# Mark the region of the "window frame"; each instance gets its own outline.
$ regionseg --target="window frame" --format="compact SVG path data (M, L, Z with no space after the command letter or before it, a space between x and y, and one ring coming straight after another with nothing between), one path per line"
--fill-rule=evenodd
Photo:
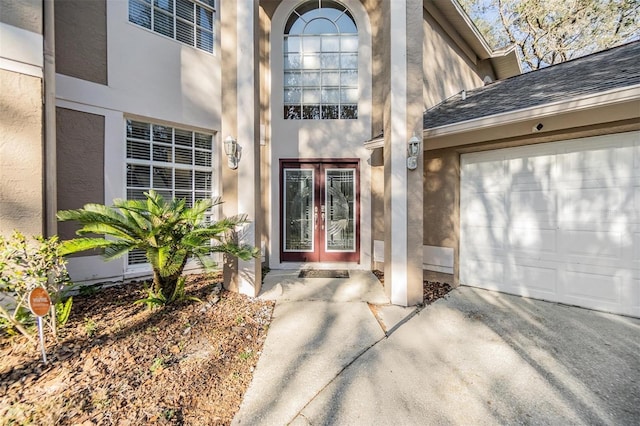
M129 23L161 36L210 54L216 55L216 38L217 0L128 0L127 5L127 19ZM180 15L178 11L179 2L192 4L192 12L193 22ZM162 31L162 27L156 24L156 16L162 16L171 18L171 35ZM192 42L188 42L179 37L179 25L190 26L192 33ZM202 10L211 13L209 27L203 25L198 13ZM208 34L208 39L201 43L202 34ZM166 2L167 7L157 6L162 1ZM137 11L139 15L137 20L132 16ZM143 21L144 17L148 19L148 23ZM149 13L143 13L146 7Z
M199 130L178 125L166 124L143 118L125 117L124 122L125 129L124 164L124 199L144 199L142 193L154 189L165 197L176 197L181 198L179 194L189 193L190 198L186 204L190 206L198 199L215 199L219 193L218 183L219 179L220 158L217 154L216 132ZM148 269L148 264L142 252L130 252L126 257L127 270ZM154 182L155 170L171 170L171 188L158 187ZM148 185L131 185L135 173L131 172L132 167L148 167ZM176 171L185 172L190 172L191 188L178 187ZM140 137L140 133L136 134L129 128L135 123L148 126L148 138ZM154 137L156 127L160 129L170 129L171 142ZM170 161L154 158L154 150L157 146L159 155L165 149L170 147ZM191 163L177 161L176 150L184 155L190 150L191 156ZM213 206L207 215L209 220L216 220L219 215L219 207ZM209 153L208 163L205 155L205 165L197 164L197 153ZM210 149L198 144L198 136L204 136L210 140ZM143 151L137 157L144 157L146 153L148 158L136 158L134 152L136 146ZM198 172L204 179L204 186L198 187ZM190 146L186 146L186 140L183 136L190 132ZM182 143L176 143L176 133L184 135L177 138ZM143 150L146 143L149 150ZM208 183L206 178L205 174L209 175ZM129 196L137 192L136 196Z
M358 119L358 106L360 98L359 63L359 31L354 17L347 7L337 2L329 0L321 1L313 0L301 4L290 13L283 33L282 68L283 102L283 120L335 120ZM329 21L335 28L335 32L306 32L310 25L321 20ZM353 31L341 29L340 20L346 18ZM317 47L305 51L305 43L316 43ZM334 13L319 13L324 9L336 11Z

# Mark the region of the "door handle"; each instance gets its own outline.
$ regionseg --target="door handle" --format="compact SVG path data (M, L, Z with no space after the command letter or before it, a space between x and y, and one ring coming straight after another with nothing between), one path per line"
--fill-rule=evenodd
M325 215L324 210L321 214L321 230L324 230L325 219Z
M318 209L316 205L314 208L314 221L315 229L317 229L317 228L318 222L317 224L318 216Z

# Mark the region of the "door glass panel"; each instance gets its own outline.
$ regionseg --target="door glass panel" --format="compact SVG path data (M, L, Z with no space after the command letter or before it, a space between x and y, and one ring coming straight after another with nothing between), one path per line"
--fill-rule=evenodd
M285 243L284 246L284 252L310 252L314 250L314 181L313 170L309 169L284 169L284 221L283 226Z
M325 211L325 250L329 252L332 251L352 252L356 250L355 237L356 232L355 213L355 200L356 196L355 187L355 169L327 169L325 172L325 206L323 206Z

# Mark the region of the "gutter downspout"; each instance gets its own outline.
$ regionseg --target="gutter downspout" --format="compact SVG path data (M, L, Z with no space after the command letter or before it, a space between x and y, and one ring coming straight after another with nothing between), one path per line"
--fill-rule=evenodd
M48 237L57 234L57 222L56 218L57 208L57 176L56 145L56 101L55 80L56 76L55 63L55 55L54 0L43 0L44 24L44 41L43 45L44 55L44 68L43 72L44 80L44 189L44 205L45 209L44 228L44 234Z

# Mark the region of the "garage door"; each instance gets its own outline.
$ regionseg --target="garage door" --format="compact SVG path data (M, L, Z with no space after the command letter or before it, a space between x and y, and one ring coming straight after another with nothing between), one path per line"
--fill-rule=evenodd
M460 280L462 284L610 312L640 317L640 132L626 133L461 155L461 205Z

